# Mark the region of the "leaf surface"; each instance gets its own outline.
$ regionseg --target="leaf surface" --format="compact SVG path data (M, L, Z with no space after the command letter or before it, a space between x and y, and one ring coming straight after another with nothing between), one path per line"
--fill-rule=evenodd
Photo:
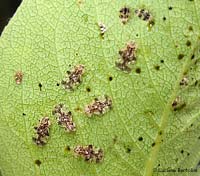
M200 0L171 0L161 1L149 0L135 1L95 0L91 1L87 0L57 0L53 1L37 0L24 0L17 12L4 31L0 41L0 129L0 175L5 176L56 176L66 175L71 176L114 176L118 175L129 176L171 175L178 174L171 172L158 172L160 167L161 170L169 168L173 169L198 168L200 157L200 125L200 85L199 81L200 77L200 54ZM52 114L53 106L63 102L71 111L77 127L76 133L69 134L57 125L56 119ZM115 63L120 59L119 52L131 41L135 41L137 45L137 62L131 65L131 73L125 73L117 68ZM107 95L111 97L113 102L113 108L102 116L87 117L84 112L84 108L95 98ZM73 148L79 145L87 145L91 144L104 150L104 160L100 163L89 163L78 157L74 156ZM65 91L60 83L67 71L82 63L85 67L85 73L81 84L73 91ZM36 146L32 140L34 129L40 119L47 115L51 121L50 135L47 145L40 147ZM150 28L145 21L137 17L134 11L143 8L148 9L156 23ZM130 8L131 13L130 18L126 24L122 24L118 13L123 6ZM14 75L18 70L24 74L21 84L17 85L14 79ZM171 105L178 96L181 100L182 106L175 111ZM107 30L102 38L98 25L101 21L105 25ZM184 171L181 175L198 175L197 171L193 173ZM183 77L188 80L187 85L179 85ZM72 149L69 151L65 150L68 145ZM90 93L86 89L90 87Z

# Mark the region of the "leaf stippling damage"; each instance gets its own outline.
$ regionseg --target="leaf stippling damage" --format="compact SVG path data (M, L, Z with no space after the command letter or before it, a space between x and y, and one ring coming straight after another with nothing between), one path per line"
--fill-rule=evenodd
M122 23L125 24L127 23L130 17L131 12L129 8L128 7L124 7L120 9L119 14L120 12L119 18L120 18Z
M74 152L76 155L81 157L85 159L83 160L90 162L94 162L98 163L102 161L103 157L103 150L101 149L96 149L93 145L89 145L87 146L79 146L75 147Z
M112 101L110 97L106 96L105 97L97 98L94 99L91 104L87 105L85 108L85 112L88 117L91 117L93 115L100 115L105 114L108 110L112 108Z
M38 145L42 146L46 144L47 142L47 141L49 134L50 125L51 125L50 121L48 117L43 117L39 122L38 126L34 127L34 128L36 131L36 137L33 137L33 141Z
M118 62L116 62L116 66L121 70L126 72L130 72L131 70L132 69L128 66L132 63L133 65L136 61L136 54L137 48L136 43L131 41L132 42L128 42L125 48L121 49L119 52L120 58Z
M14 76L15 81L17 85L21 84L22 83L23 75L22 71L17 71Z
M59 104L55 106L53 112L52 110L52 114L56 116L57 118L57 122L60 126L64 127L66 131L71 132L77 131L76 130L76 126L74 122L73 121L73 117L71 111L68 111L64 104Z
M82 80L82 77L84 73L85 68L84 65L77 65L77 67L76 65L72 71L67 71L67 74L64 80L62 80L61 84L63 85L64 89L68 90L72 90L80 84Z

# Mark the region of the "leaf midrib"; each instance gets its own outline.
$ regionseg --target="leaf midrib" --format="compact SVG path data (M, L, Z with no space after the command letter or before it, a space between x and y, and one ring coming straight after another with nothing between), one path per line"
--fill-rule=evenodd
M180 73L177 80L174 85L175 85L174 88L171 93L171 96L164 109L161 119L160 127L160 131L162 131L162 136L158 134L157 135L155 141L156 145L153 147L152 148L151 153L150 151L149 159L146 163L145 170L145 176L152 176L154 164L157 158L159 151L160 147L162 143L161 141L165 133L165 129L166 129L169 117L169 115L172 109L171 105L174 100L177 96L177 93L180 87L179 81L183 78L184 74L187 69L191 64L190 58L188 57L184 63Z

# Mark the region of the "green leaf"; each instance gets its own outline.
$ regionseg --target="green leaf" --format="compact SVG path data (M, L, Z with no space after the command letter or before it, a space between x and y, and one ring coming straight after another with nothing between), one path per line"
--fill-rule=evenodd
M148 0L136 1L126 0L122 1L104 0L80 0L76 1L64 0L49 1L41 0L24 0L17 12L4 31L0 41L0 113L0 176L59 176L63 175L74 176L139 176L162 175L198 175L198 172L185 171L178 174L178 168L184 169L197 168L200 158L200 124L200 70L200 33L200 0L175 0L162 1ZM53 107L62 102L72 113L76 128L76 133L69 133L59 126L55 117L52 113ZM127 43L135 40L137 47L136 55L137 59L135 63L130 64L131 72L127 73L115 67L120 58L119 51L125 48ZM112 109L100 116L87 117L84 111L85 106L91 103L93 99L107 95L112 99ZM99 163L85 161L80 157L75 156L73 149L80 144L84 146L91 144L105 152L103 160ZM51 118L50 135L45 146L38 146L31 140L35 135L34 127L43 116ZM82 78L82 82L71 91L66 91L60 83L65 78L66 72L71 70L79 64L85 65L85 72ZM134 10L142 8L149 11L154 22L153 26L138 17ZM124 25L119 17L119 10L125 6L130 9L130 17ZM15 73L21 71L23 79L16 84ZM99 27L101 22L107 29L102 37ZM157 172L169 168L174 169L177 173L167 172ZM85 89L90 88L90 93ZM180 85L181 79L184 85Z

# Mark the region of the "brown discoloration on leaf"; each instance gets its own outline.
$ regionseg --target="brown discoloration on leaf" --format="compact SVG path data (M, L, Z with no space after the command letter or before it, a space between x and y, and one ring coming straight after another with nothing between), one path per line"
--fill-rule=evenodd
M153 148L156 144L154 141L152 144L152 146Z
M103 157L103 150L101 149L96 149L92 146L94 145L90 145L86 146L79 146L75 147L74 152L76 155L81 157L84 158L85 161L100 163L98 162L102 161Z
M37 127L34 127L34 128L36 131L36 137L33 137L33 141L38 145L42 145L41 146L47 143L47 139L49 135L49 131L50 127L51 124L49 118L47 117L45 117L41 119Z
M180 85L183 86L187 86L189 81L187 77L185 75L180 82Z
M176 99L172 102L172 106L173 108L177 106L179 102L180 104L181 101L180 96L176 97Z
M82 110L79 106L75 108L74 111L78 112L82 112Z
M77 0L77 4L80 5L84 3L84 0Z
M43 163L39 160L35 160L35 164L38 166L39 166Z
M136 70L136 73L140 74L141 72L141 68L136 68L135 72Z
M185 54L179 54L178 57L179 60L183 59L184 55Z
M120 9L119 13L120 11L119 18L120 18L122 23L125 24L127 23L130 17L130 15L131 13L129 8L128 7L124 7L121 9Z
M98 24L100 31L101 36L103 36L107 30L107 29L104 23L100 22Z
M84 69L85 70L83 65L78 65L71 71L67 71L67 74L65 79L63 80L62 80L61 84L63 85L65 89L72 90L81 83L82 80L81 80L84 73Z
M64 151L69 152L71 149L69 145L67 145L64 149Z
M160 66L158 65L156 65L154 66L155 70L159 71L160 70Z
M192 42L191 44L191 41L188 40L186 43L186 44L188 47L191 46Z
M101 99L95 98L93 101L93 102L85 107L85 112L87 116L91 117L93 115L101 115L103 114L108 110L112 108L112 102L111 98L110 98L107 96L103 97L105 98L99 98Z
M73 117L71 112L67 110L67 109L63 104L59 104L55 106L53 112L52 110L52 114L56 116L57 117L57 121L60 126L64 127L66 131L71 132L72 132L76 131L76 127L74 122L73 121Z
M42 83L40 83L38 84L40 91L42 91Z
M122 49L119 51L120 59L117 63L116 61L116 66L121 70L126 72L130 72L131 71L131 67L130 69L129 66L131 63L135 63L136 61L136 53L137 47L135 43L136 42L129 42L124 49Z
M113 79L112 75L111 77L110 75L108 78L109 81L112 81Z
M22 71L17 71L14 76L15 81L17 85L21 84L21 83L23 79L23 75Z
M152 27L155 23L153 17L149 11L144 9L137 9L136 8L135 13L138 17L144 21L147 21L149 26Z
M174 111L180 110L181 109L186 106L186 103L182 100L180 96L176 97L176 98L172 103L172 107Z

